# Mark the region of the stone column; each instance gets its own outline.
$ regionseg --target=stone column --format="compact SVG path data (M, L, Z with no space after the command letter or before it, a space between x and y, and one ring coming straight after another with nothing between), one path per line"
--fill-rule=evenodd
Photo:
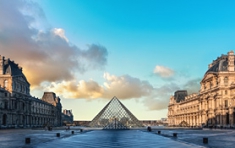
M194 124L194 117L192 113L191 118L191 126L195 125Z
M220 119L219 123L221 124L219 125L223 125L223 121L222 117L223 119L222 112L221 110L219 117L220 116L219 120Z
M226 124L226 114L224 110L222 110L222 125L225 126Z
M202 114L202 123L206 124L205 119L206 113L204 111Z
M194 115L193 114L191 115L192 121L191 126L194 126Z
M233 124L233 108L231 106L229 109L229 123L231 127Z
M188 113L188 121L189 127L191 123L190 122L190 115Z
M187 114L186 116L186 121L189 126L189 118Z

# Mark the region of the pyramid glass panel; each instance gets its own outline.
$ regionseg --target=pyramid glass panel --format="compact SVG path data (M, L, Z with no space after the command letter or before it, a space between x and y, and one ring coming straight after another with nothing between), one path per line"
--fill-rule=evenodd
M141 127L143 126L141 122L122 104L116 97L113 97L111 101L99 112L91 122L89 125L91 127L97 127L105 129L128 129L134 127Z

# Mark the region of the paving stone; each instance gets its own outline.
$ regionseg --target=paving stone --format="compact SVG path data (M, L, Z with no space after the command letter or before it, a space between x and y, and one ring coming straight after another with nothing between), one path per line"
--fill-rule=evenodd
M161 148L167 148L171 147L178 148L196 148L200 147L221 148L234 148L235 142L234 138L235 136L235 130L202 130L166 129L155 129L151 132L147 132L147 129L125 130L118 130L120 131L110 130L84 129L82 133L80 132L80 128L71 127L71 129L71 130L66 130L62 128L58 128L52 131L39 130L23 129L14 129L0 130L0 148L41 148L48 147L52 148L77 147L82 148L88 147L95 148L102 147L106 148L133 147L138 148L145 147L150 148L154 147ZM208 137L209 141L208 144L203 144L202 139L204 137ZM30 144L25 144L25 138L30 136ZM172 137L172 133L177 133L177 138ZM60 133L60 137L56 137L56 133ZM72 129L76 133L70 134ZM156 133L161 130L161 135Z

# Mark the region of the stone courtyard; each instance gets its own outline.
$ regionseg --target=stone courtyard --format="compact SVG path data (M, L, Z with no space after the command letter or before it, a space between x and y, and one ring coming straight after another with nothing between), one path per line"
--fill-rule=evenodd
M230 148L234 147L235 143L234 136L235 138L235 130L223 130L219 129L213 130L205 129L201 130L183 129L153 129L152 132L148 132L146 129L124 130L102 130L83 128L82 132L80 131L80 127L73 127L69 130L65 130L65 126L64 128L58 128L51 131L46 130L42 129L12 129L0 130L0 148L35 148L54 147L58 148L67 147L129 147L157 147L166 148L171 147L184 148L199 147L222 148ZM208 144L203 144L202 137L208 137ZM30 137L30 144L25 144L25 138ZM60 137L56 137L56 133L60 133ZM177 133L177 137L173 137L173 133ZM158 134L158 131L161 131L161 134ZM74 134L71 132L74 131Z

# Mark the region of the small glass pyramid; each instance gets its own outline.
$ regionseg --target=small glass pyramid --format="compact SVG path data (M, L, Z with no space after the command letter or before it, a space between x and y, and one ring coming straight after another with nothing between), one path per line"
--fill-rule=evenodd
M96 127L106 129L127 129L135 127L141 127L143 126L141 122L122 104L118 99L117 97L113 97L111 101L99 112L91 122L89 125L91 127Z

